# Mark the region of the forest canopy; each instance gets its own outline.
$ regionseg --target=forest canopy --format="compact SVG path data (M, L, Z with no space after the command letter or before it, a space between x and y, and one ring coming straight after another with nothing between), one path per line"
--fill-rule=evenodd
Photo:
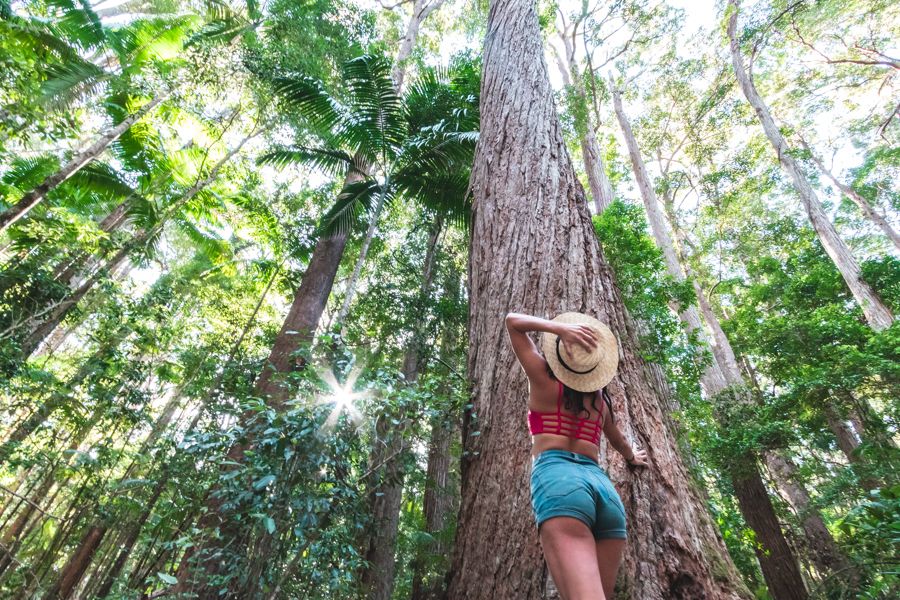
M131 600L150 598L332 599L554 598L528 503L527 386L501 326L506 313L582 311L602 318L618 336L622 357L610 404L627 438L650 453L650 467L633 470L601 440L600 460L625 501L630 536L615 598L891 599L900 596L900 325L900 4L884 0L489 0L198 0L0 0L0 598Z

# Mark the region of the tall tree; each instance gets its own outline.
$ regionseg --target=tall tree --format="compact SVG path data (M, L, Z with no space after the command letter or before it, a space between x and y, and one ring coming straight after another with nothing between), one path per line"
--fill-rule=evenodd
M522 516L528 513L527 460L530 444L524 423L526 384L503 337L503 316L513 309L547 317L565 310L585 310L608 322L622 343L619 374L610 386L620 426L651 453L651 469L632 474L603 448L601 460L616 481L627 511L631 541L621 574L629 597L650 600L677 597L739 598L747 595L699 497L695 493L663 415L665 399L636 351L634 332L594 234L581 187L576 178L565 146L549 82L535 4L529 0L495 0L490 3L481 94L481 133L471 180L474 208L470 255L469 372L473 388L472 408L465 414L462 496L449 593L450 598L542 598L547 580L533 521Z
M740 87L748 102L754 110L783 168L791 178L812 226L825 250L841 273L848 287L863 311L870 326L876 331L888 328L893 322L893 315L872 287L863 279L859 265L838 233L794 156L791 148L775 122L768 107L756 88L750 71L745 68L737 26L739 0L729 0L727 29L733 66Z

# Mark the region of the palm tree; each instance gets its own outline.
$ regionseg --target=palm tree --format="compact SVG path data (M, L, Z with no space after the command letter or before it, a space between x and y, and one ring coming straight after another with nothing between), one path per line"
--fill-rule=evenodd
M196 16L153 18L134 20L122 26L108 27L87 3L70 0L57 0L53 3L54 17L49 20L22 17L5 11L1 14L6 26L4 30L20 44L40 49L40 56L46 56L48 77L42 86L40 102L50 110L65 110L78 101L97 96L104 91L112 93L129 91L128 112L120 118L36 185L14 200L11 206L0 213L0 233L25 216L53 190L99 156L128 129L171 96L170 92L158 89L145 94L134 83L135 78L151 69L162 70L161 75L179 65L178 55L198 21Z
M468 202L465 191L478 125L477 69L470 63L459 61L449 70L426 69L402 98L394 88L389 60L376 56L362 56L344 64L342 82L349 93L343 103L328 94L321 83L306 77L276 79L277 93L306 120L323 145L315 147L297 146L270 151L259 159L261 163L282 166L291 163L307 164L334 174L356 172L360 179L345 184L335 203L322 218L320 229L322 235L346 235L360 213L369 213L368 226L337 322L342 322L348 312L358 278L383 209L399 199L410 199L451 219L464 222L468 215Z

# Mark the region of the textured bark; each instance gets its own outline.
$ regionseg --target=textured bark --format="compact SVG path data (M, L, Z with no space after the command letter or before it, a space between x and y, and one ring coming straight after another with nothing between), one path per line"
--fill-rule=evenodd
M507 342L502 317L512 309L546 317L567 310L586 311L607 322L620 339L620 368L610 387L619 426L651 454L651 468L630 473L619 455L611 455L604 440L600 459L611 475L626 506L630 535L620 581L623 597L645 600L748 597L698 494L691 483L663 414L664 392L653 387L650 371L638 356L636 337L593 230L583 191L574 174L552 98L534 3L528 0L492 0L490 7L481 94L481 133L471 179L474 207L469 270L469 371L472 381L473 409L465 414L463 434L462 497L449 591L450 599L542 598L547 576L529 506L529 439L525 420L527 384Z
M653 236L657 246L661 250L668 273L675 281L683 282L686 277L664 217L659 205L659 201L653 188L629 121L624 111L620 91L614 87L612 92L615 112L626 141L634 174L643 202ZM705 367L701 376L701 385L709 398L727 388L729 383L714 355L712 361ZM688 333L695 333L703 343L708 344L707 334L703 327L696 306L673 307Z
M49 176L35 188L26 194L13 206L0 213L0 233L4 232L11 225L22 218L50 192L77 172L87 164L96 158L136 122L168 98L168 94L155 96L134 113L115 126L105 132L95 141L81 152L77 154L57 172Z
M394 414L385 414L378 418L370 461L372 472L367 485L371 518L364 555L369 565L361 574L361 583L369 600L389 600L393 591L395 567L395 551L403 486L402 455L407 451L404 435L404 427L393 424Z
M807 179L792 154L792 150L781 133L764 101L756 89L751 76L744 67L743 59L737 34L738 0L729 0L730 15L727 28L733 65L738 82L748 102L753 108L783 168L791 178L813 228L826 252L832 260L862 310L869 325L875 331L886 329L893 323L893 315L870 285L862 279L859 266L849 249L838 234Z
M776 452L768 452L765 456L768 467L773 477L799 518L805 535L804 539L809 550L811 560L820 574L841 573L854 580L854 570L849 560L837 545L817 510L812 506L810 497L806 489L797 477L797 469L790 458Z

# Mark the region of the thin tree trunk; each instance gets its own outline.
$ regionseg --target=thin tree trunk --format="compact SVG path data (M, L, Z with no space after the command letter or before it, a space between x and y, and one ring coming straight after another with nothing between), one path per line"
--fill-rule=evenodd
M215 181L221 168L239 152L245 143L257 135L258 131L241 140L237 146L227 152L225 156L216 163L207 176L199 180L164 211L156 225L149 229L140 231L111 257L103 267L97 270L67 297L50 310L48 316L29 333L21 344L22 357L28 358L56 328L102 277L103 273L111 273L124 263L130 253L148 241L152 236L160 231L172 216L206 187Z
M463 416L462 496L449 590L449 599L542 598L547 577L530 508L528 481L530 441L524 418L527 384L505 339L503 316L513 310L548 317L568 309L590 312L608 324L621 340L619 373L610 385L618 425L651 453L651 468L631 473L618 454L613 455L604 441L600 461L617 483L628 516L629 542L621 576L630 598L645 600L681 598L735 599L749 597L698 493L693 488L664 415L665 391L653 388L651 372L639 356L631 323L595 236L582 189L575 176L562 134L548 78L535 4L532 0L491 0L488 20L481 94L481 131L471 181L474 203L469 270L469 372L472 382L472 409Z
M588 179L590 194L594 204L595 214L601 214L614 200L611 182L606 172L606 168L595 132L591 122L590 112L585 91L580 82L580 75L573 54L574 50L567 39L563 39L566 50L566 63L557 55L558 69L566 85L574 88L580 105L579 113L584 115L584 122L580 127L580 146L583 162Z
M744 458L730 468L731 479L741 512L748 525L756 534L758 543L753 546L762 570L770 593L775 600L805 600L808 595L794 552L785 539L757 464L754 457L741 457ZM741 423L730 423L726 422L727 426L740 427Z
M44 596L44 600L68 600L89 566L93 556L102 541L107 529L93 524L85 533L76 551L67 563L56 582Z
M160 94L155 96L134 113L115 126L105 132L93 143L81 152L77 154L57 172L49 176L35 188L26 194L13 206L0 213L0 233L4 232L7 228L23 217L50 192L77 172L87 164L96 158L136 122L168 98L170 94Z
M877 332L890 327L893 322L893 315L870 285L862 279L859 266L846 245L838 234L801 169L794 158L790 148L777 126L767 106L756 89L750 74L745 70L737 32L738 0L728 0L730 14L727 27L733 66L740 86L746 98L755 111L766 134L783 168L789 175L805 209L811 224L826 252L831 258L863 312L870 327Z
M797 560L785 538L768 495L759 493L765 488L755 455L748 453L740 459L741 468L732 468L729 473L744 518L754 531L760 544L756 552L765 578L776 600L792 600L806 597L804 584ZM668 273L677 281L685 281L683 268L648 175L634 135L623 108L620 91L614 88L612 94L616 115L626 140L636 180L641 193L653 236L663 255ZM750 395L739 391L747 387L737 369L728 378L714 353L712 362L704 371L701 381L708 397L717 403L750 402ZM706 335L694 306L678 307L681 320L689 331L695 332L706 342ZM734 393L724 393L732 385L737 386ZM730 351L730 345L726 337L723 342ZM728 427L729 423L722 421L719 426ZM671 206L671 199L667 198L666 206ZM722 406L719 412L725 412L726 406Z
M372 240L374 236L384 203L385 199L384 193L379 198L378 203L370 218L365 238L361 247L359 256L354 266L354 269L348 282L345 297L340 309L335 319L338 326L342 326L347 315L356 290L356 286Z
M407 66L406 62L410 56L415 46L421 24L425 21L430 14L444 4L446 0L415 0L410 18L395 59L392 74L395 89L399 91L403 89Z
M370 460L372 471L367 487L369 491L369 504L372 521L364 550L367 566L362 570L361 581L368 594L369 600L390 600L394 585L396 543L399 526L399 516L402 499L404 474L402 467L408 450L405 439L406 415L389 412L378 419ZM423 337L425 324L423 319L416 323L405 353L402 371L407 385L414 386L418 378L425 348ZM443 221L438 217L431 225L428 243L424 260L422 279L418 296L421 302L425 301L432 287L437 244ZM395 419L401 422L400 427L393 424Z
M612 93L615 113L626 141L634 175L640 192L653 236L657 246L662 252L667 271L670 277L679 282L685 281L685 274L680 261L653 188L629 121L624 111L620 90L614 87ZM714 355L712 361L705 367L701 376L701 383L707 396L711 398L730 385ZM692 305L673 307L688 332L697 335L703 343L708 345L708 337L696 308Z
M862 213L864 217L880 228L885 235L894 245L896 249L900 250L900 234L889 224L885 218L874 209L862 195L850 186L840 181L824 163L813 151L805 141L801 139L802 145L808 150L813 161L824 175L833 182L838 189L855 203Z
M819 513L812 504L808 493L797 475L797 469L790 458L779 452L769 451L765 455L767 465L774 479L797 514L805 535L805 542L809 549L812 561L821 575L844 573L847 577L855 579L852 564L838 546Z
M155 505L162 493L168 480L168 473L161 473L157 483L140 516L136 522L129 525L127 535L115 560L106 572L103 580L97 592L96 597L101 600L108 595L118 576L125 565L139 537L144 525L149 518Z
M446 526L446 520L452 506L454 495L450 487L451 444L455 429L453 422L445 418L435 418L431 425L431 432L427 462L423 509L425 520L425 531L436 539L426 545L413 561L413 574L411 592L411 600L424 600L437 599L442 580L428 582L425 578L425 563L428 556L442 556L448 550L439 537Z

